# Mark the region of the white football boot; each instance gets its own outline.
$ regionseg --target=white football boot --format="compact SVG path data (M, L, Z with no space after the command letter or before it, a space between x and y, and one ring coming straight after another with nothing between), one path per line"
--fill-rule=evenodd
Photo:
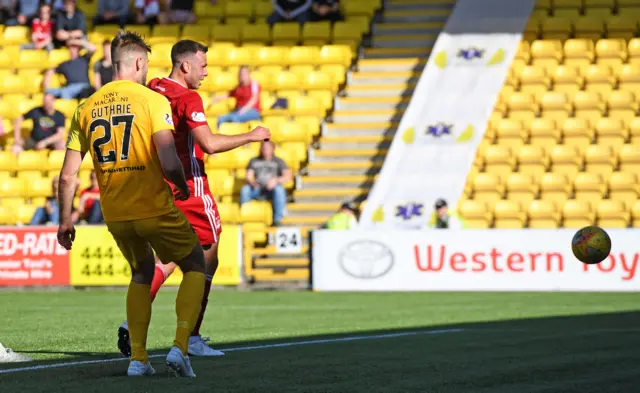
M192 356L203 356L207 357L218 356L224 356L224 352L209 347L206 343L211 340L207 337L195 336L191 336L189 340L188 347L188 354Z
M188 354L187 356L183 355L181 351L178 347L174 346L171 349L166 359L167 370L172 374L179 377L196 377L191 365L190 360Z
M151 376L155 375L155 371L149 362L145 363L135 360L131 361L127 373L128 376Z

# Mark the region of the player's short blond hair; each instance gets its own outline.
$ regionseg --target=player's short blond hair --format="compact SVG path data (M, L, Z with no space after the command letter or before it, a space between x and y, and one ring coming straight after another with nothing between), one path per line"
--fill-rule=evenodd
M134 32L121 30L121 31L117 33L111 43L111 52L113 64L117 66L126 56L132 53L145 53L143 54L151 53L151 49L149 45L139 34Z

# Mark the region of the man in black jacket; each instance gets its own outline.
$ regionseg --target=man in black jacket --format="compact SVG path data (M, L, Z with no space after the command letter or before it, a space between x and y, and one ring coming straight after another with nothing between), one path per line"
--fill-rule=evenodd
M272 25L276 23L285 22L297 22L302 25L309 20L309 12L312 4L312 0L273 0L274 11L267 19L267 23Z
M310 19L312 21L326 21L335 22L345 20L340 10L340 0L313 0L311 8Z

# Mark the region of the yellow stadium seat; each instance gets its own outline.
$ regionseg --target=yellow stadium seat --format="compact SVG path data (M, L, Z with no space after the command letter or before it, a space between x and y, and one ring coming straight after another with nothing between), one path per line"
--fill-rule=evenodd
M9 178L0 182L0 198L14 198L22 194L22 190L23 184L22 180L15 178Z
M167 43L163 44L157 44L152 47L152 51L149 55L149 67L170 68L172 67L171 57L170 55L173 44Z
M507 200L501 200L496 202L494 209L494 228L513 229L518 229L523 228L526 222L526 215L521 210L521 205L519 202Z
M297 89L301 87L300 81L298 77L295 73L286 71L277 75L274 82L277 90L292 90Z
M496 174L490 173L480 173L473 179L473 190L474 188L473 196L474 200L492 204L499 200L501 200L503 195L504 190L500 182L500 178Z
M640 117L635 117L626 121L625 120L625 124L628 129L629 135L630 143L635 144L640 144Z
M594 59L594 46L593 41L586 39L569 39L564 44L564 65L568 66L572 66L580 68L590 65ZM582 35L578 35L579 37L583 37Z
M242 25L214 25L211 31L211 37L216 44L220 42L225 42L236 43L240 42L241 33Z
M352 62L352 55L351 51L349 47L345 45L325 45L319 51L317 59L317 63L321 65L328 64L337 64L342 65L348 68Z
M574 116L577 118L584 119L592 122L597 120L603 116L603 111L605 110L605 106L601 98L601 94L596 92L580 91L576 93L574 100L574 109L575 107Z
M18 155L18 171L32 170L36 170L43 171L47 169L47 163L48 159L47 155L48 151L37 151L34 150L30 151L24 151Z
M208 44L210 40L211 36L211 30L209 26L203 25L188 25L184 25L181 36L181 39L185 40L186 39Z
M574 198L578 200L589 202L592 206L603 198L606 191L606 186L601 175L590 172L579 172L574 179Z
M265 47L261 48L256 52L255 57L255 63L260 66L271 65L287 65L287 58L289 49L284 47L274 47Z
M531 66L527 66L520 72L520 82L521 86L520 90L524 93L537 94L549 90L550 84L550 79L547 75L545 69L541 67Z
M522 122L518 120L504 119L498 123L496 130L497 144L511 148L515 148L520 146L525 143L527 134L526 133L522 126Z
M573 22L575 36L578 37L592 39L597 39L601 38L604 34L605 28L604 17L599 17L593 16L580 17Z
M541 117L549 119L553 119L559 122L568 118L571 110L571 106L565 93L553 92L547 92L542 95L540 102L541 112Z
M147 40L149 44L153 45L163 43L171 43L175 42L176 38L180 36L181 25L177 24L172 24L164 25L156 24L153 28L151 36Z
M346 67L340 64L328 64L320 66L319 71L329 74L334 82L339 86L344 84L346 79L346 74L347 70Z
M554 60L558 63L562 58L562 44L560 40L535 40L531 45L531 53L532 59L534 66L536 60L550 59Z
M629 40L627 49L629 56L629 62L633 64L637 64L640 60L640 38L631 38L633 39Z
M242 47L237 47L239 48L234 48L229 51L225 60L225 66L232 66L253 65L253 53L248 48Z
M489 228L493 216L487 211L485 202L473 200L464 200L459 205L459 211L462 217L464 218L466 227L481 229Z
M289 102L289 109L291 114L295 116L307 115L322 116L326 115L326 110L321 106L317 99L315 99L312 97L305 96L301 96Z
M254 7L255 7L254 11L256 20L262 20L264 19L273 12L273 6L271 1L257 1L259 2L254 2Z
M626 44L624 40L618 39L601 39L597 41L595 48L595 52L598 64L607 65L613 67L619 67L628 59Z
M237 224L241 222L240 216L240 209L238 204L232 203L222 203L218 205L218 209L221 219L223 223L233 224Z
M18 61L15 65L19 70L30 69L43 70L48 68L49 53L45 50L22 50L19 56Z
M215 74L211 76L212 84L214 91L220 91L227 92L234 88L237 84L237 76L233 74L229 73L218 73L220 74Z
M274 25L271 31L271 37L274 45L281 45L285 46L298 44L300 40L300 25L296 23L280 23Z
M275 131L273 135L273 139L276 143L291 142L302 142L308 145L311 141L311 135L307 131L306 127L299 123L291 121L287 122L281 123L271 132Z
M597 144L602 147L609 147L617 150L625 143L628 138L628 131L625 129L622 121L615 118L600 118L595 124L595 130L597 138Z
M288 56L288 63L292 65L317 65L319 62L320 49L316 47L311 47L297 46L290 49Z
M58 172L62 167L63 161L64 163L64 158L65 152L60 150L54 150L49 153L47 161L47 170L52 171Z
M257 24L247 24L242 26L241 33L241 39L244 44L249 43L261 43L265 44L269 42L270 38L270 28L268 24L264 23Z
M17 93L24 92L23 79L18 75L6 75L0 82L0 94Z
M76 109L78 106L78 100L72 99L57 99L54 104L55 109L59 111L67 118L72 118Z
M559 17L563 18L569 21L574 20L579 17L582 6L582 0L553 0L553 15Z
M341 44L346 45L350 47L354 45L358 45L362 39L362 35L363 33L362 29L352 23L348 22L336 22L333 27L332 38L332 42L335 44Z
M136 33L143 37L148 43L148 40L151 36L151 27L148 25L128 25L123 28L127 31L131 31Z
M225 14L226 18L243 18L248 19L253 16L253 2L232 1L228 1L225 6Z
M264 223L267 225L271 225L272 221L272 209L271 205L267 202L261 201L252 201L242 205L240 208L240 216L242 223L246 223L255 222Z
M562 209L563 221L563 226L569 228L582 228L582 227L594 224L595 215L591 208L591 206L589 202L577 200L567 200Z
M305 45L317 45L319 46L327 44L331 41L331 23L328 21L322 21L318 22L308 22L303 25L302 32L302 40Z
M218 200L223 199L230 199L234 192L235 180L233 176L228 175L223 178L209 176L209 182L210 190L213 196Z
M532 121L530 125L530 136L529 143L533 146L546 148L551 145L555 145L560 139L560 134L557 128L556 121L552 119L538 118Z
M572 28L571 23L569 20L562 18L556 18L552 17L541 21L540 26L541 35L543 39L548 40L565 40L570 36ZM549 62L550 66L554 62Z
M628 91L616 90L610 94L607 101L608 111L608 116L615 119L619 119L626 122L631 121L631 120L639 110L639 106L633 93Z
M507 177L506 186L506 199L522 203L528 203L536 198L538 187L534 182L533 177L527 173L512 173Z
M222 123L217 131L221 134L226 135L237 135L242 134L248 132L248 127L246 123Z
M40 178L36 179L32 179L28 182L24 182L24 190L22 195L26 197L47 197L52 195L52 186L51 181L47 178Z
M611 68L608 65L594 64L586 68L583 73L586 82L585 89L590 92L597 92L603 94L609 94L613 89L615 81Z
M619 85L619 90L626 90L634 92L636 95L640 93L640 62L635 64L626 64L620 69L618 73Z
M582 161L575 146L556 145L551 150L549 155L551 162L551 168L552 172L572 177L579 171Z
M529 218L528 223L528 227L534 229L552 229L557 228L560 220L560 216L555 202L547 200L534 200L529 203L527 211Z
M320 133L320 125L322 120L318 116L309 115L295 116L295 122L301 124L306 130L307 134L314 136L318 136Z
M638 198L638 194L640 187L637 182L637 177L635 173L623 172L613 172L609 178L608 184L609 186L609 197L610 199L623 202L627 206L631 206Z
M573 97L577 91L581 89L583 85L583 80L578 73L576 67L561 65L555 69L553 74L554 90L556 92L566 93L568 96Z
M636 228L640 227L640 200L638 200L632 205L631 210L631 218L632 222L631 223L632 227Z
M637 31L638 27L638 19L633 17L634 16L624 14L619 12L619 14L606 19L607 33L608 38L613 38L628 39L633 37Z
M24 26L7 26L3 32L3 46L27 44L30 40L30 32L28 27Z
M632 173L640 173L640 145L634 144L633 145L625 144L620 149L618 156L620 164L619 166L620 170L625 172Z
M199 18L208 19L214 19L222 17L224 14L223 2L217 2L216 4L206 1L196 1L194 7L194 12Z
M549 165L549 161L545 154L543 149L537 146L528 145L520 147L517 154L518 171L522 174L530 176L538 181L546 171Z
M15 225L17 220L16 214L15 210L11 208L6 206L0 205L0 225Z
M207 160L207 166L216 169L225 169L230 170L236 168L236 150L226 152L222 153L217 153L210 155Z
M527 93L513 93L509 98L509 100L507 104L509 109L509 117L514 119L518 119L530 121L535 118L538 112L538 107L532 95Z
M64 49L55 49L51 51L50 50L48 61L49 67L57 67L57 66L65 61L70 60L70 55L68 50Z
M12 172L18 169L17 161L17 157L13 153L9 151L0 151L0 171L5 172Z
M39 206L34 204L24 204L19 206L15 214L15 219L17 223L28 224L32 219L35 212Z
M335 93L337 90L338 85L334 83L330 75L319 71L315 71L307 74L302 81L304 89L309 90L326 90Z
M628 228L630 221L630 217L629 213L625 208L625 206L622 202L613 200L603 200L598 203L596 210L597 225L604 228Z

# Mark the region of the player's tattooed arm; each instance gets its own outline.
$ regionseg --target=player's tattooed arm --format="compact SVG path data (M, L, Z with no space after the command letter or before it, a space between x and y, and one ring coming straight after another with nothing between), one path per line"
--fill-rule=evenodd
M174 139L171 130L163 130L153 134L153 140L157 150L159 159L164 173L167 179L178 188L178 194L175 195L176 199L181 200L186 200L189 196L189 191L184 172L184 170L176 151Z
M270 139L271 135L269 129L259 126L247 133L236 135L228 135L214 134L208 125L202 125L191 130L193 137L204 152L208 154L219 153L229 151L252 142L259 142Z

